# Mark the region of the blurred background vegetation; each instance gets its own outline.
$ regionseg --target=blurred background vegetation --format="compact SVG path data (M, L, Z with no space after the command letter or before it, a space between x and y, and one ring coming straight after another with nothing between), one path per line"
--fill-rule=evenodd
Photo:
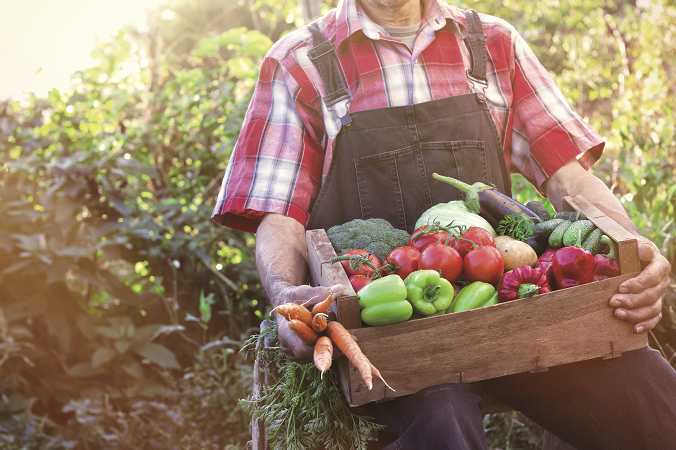
M53 91L45 98L0 103L0 449L243 449L248 439L248 418L236 402L251 393L252 367L237 352L269 310L254 265L255 236L216 226L209 219L228 158L238 133L263 56L276 39L304 23L297 0L179 0L150 12L147 30L124 29L94 50L97 65L74 74L66 92ZM572 105L608 142L603 158L592 170L613 190L644 234L654 240L675 268L676 188L674 181L676 158L676 3L672 0L584 0L528 2L523 0L447 0L460 8L471 8L506 19L523 34ZM521 415L508 413L484 418L491 448L538 448L542 433ZM676 290L673 283L664 305L664 316L650 342L676 365ZM515 194L523 202L539 197L520 176L514 176ZM336 5L334 0L321 3L324 11Z

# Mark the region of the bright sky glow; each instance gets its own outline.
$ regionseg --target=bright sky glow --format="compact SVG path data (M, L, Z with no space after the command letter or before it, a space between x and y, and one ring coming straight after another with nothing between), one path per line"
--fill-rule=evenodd
M71 73L92 66L93 61L90 55L95 46L96 40L106 41L125 24L132 24L144 29L146 21L145 8L153 8L160 4L164 4L167 0L0 0L0 102L10 97L14 100L21 100L26 92L32 92L44 97L53 87L63 91L68 87Z

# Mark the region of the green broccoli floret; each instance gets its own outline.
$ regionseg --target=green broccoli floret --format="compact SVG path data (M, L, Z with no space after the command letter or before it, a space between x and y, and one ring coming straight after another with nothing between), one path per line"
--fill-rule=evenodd
M387 220L379 218L366 219L368 220L357 219L338 225L332 227L327 231L327 235L337 254L342 254L347 251L355 249L362 249L376 255L381 261L395 248L407 245L409 236L408 232L394 228Z

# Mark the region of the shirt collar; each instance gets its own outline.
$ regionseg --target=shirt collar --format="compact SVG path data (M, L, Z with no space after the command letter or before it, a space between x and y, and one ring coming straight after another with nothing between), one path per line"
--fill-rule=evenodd
M337 19L336 40L335 44L337 48L358 36L362 35L372 40L380 40L384 32L383 28L375 23L365 12L357 0L341 0L337 8ZM456 33L465 28L464 12L448 5L442 0L423 0L424 10L421 25L421 32L432 33L446 26L449 19Z

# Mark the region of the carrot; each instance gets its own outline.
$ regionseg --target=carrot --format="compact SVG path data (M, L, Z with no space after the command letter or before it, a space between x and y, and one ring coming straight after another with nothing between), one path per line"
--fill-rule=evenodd
M317 314L313 317L311 326L314 331L318 333L319 333L323 332L326 328L327 324L327 315L322 313L318 313L320 314Z
M321 376L323 379L323 373L328 370L331 366L332 362L333 350L333 344L330 338L326 336L320 336L315 345L314 353L313 358L315 365L321 372Z
M331 304L335 298L337 298L342 292L342 286L338 285L338 289L335 293L333 289L330 289L328 297L324 300L314 305L312 310L312 314L315 315L320 313L327 314Z
M328 323L326 330L327 334L342 353L346 356L359 372L368 389L372 390L372 373L371 365L369 361L350 334L339 322L332 321Z
M309 327L311 326L312 320L312 313L305 307L295 303L289 302L280 305L273 309L273 311L275 310L281 315L289 321L296 319L299 320Z
M319 335L304 323L297 319L293 319L289 321L289 328L293 330L301 339L305 344L310 345L314 345L319 337Z
M376 376L381 379L386 386L394 392L396 392L384 379L378 369L369 361L372 373Z

